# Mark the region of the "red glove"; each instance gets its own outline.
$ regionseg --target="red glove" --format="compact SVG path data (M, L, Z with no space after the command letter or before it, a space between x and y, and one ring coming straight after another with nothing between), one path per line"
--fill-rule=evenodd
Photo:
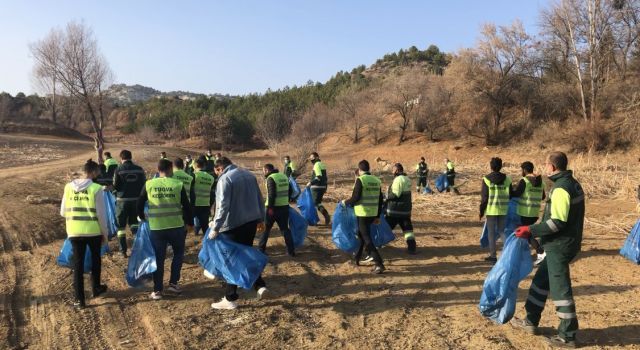
M268 207L267 210L267 214L269 217L273 217L275 215L275 211L273 207Z
M528 240L531 236L531 232L529 228L529 226L519 226L515 231L515 236L519 238L527 239Z

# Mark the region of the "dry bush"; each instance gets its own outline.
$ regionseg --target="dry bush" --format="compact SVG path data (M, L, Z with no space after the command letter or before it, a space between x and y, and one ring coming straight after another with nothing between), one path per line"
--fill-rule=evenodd
M148 125L143 125L139 130L136 135L137 137L143 144L148 145L154 143L158 140L158 135L157 133L153 127Z
M231 133L231 126L228 117L220 114L216 114L212 115L204 115L197 119L190 122L188 128L190 137L202 137L205 148L213 148L217 146L223 147L230 137Z

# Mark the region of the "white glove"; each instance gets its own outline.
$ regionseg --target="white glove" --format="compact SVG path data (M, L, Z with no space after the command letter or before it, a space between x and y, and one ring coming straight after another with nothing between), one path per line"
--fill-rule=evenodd
M212 229L212 231L215 227L214 221L210 221L208 225L208 227Z
M214 230L210 230L209 234L208 235L208 239L212 240L216 238L218 234L218 232Z

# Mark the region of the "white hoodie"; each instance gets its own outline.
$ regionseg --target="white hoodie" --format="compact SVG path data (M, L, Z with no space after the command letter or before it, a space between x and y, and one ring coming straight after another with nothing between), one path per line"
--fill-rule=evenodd
M96 201L96 211L100 227L101 233L106 237L108 233L108 225L106 208L104 204L104 192L105 191L101 190L96 193L95 197ZM71 182L72 186L75 191L80 191L84 190L90 186L94 182L90 179L76 179ZM60 215L64 217L65 215L65 201L64 194L61 203L60 211Z

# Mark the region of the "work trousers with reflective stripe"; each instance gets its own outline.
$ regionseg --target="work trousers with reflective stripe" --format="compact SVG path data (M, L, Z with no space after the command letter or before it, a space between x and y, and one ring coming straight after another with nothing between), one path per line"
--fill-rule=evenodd
M406 241L415 240L415 237L413 231L413 226L410 217L401 217L397 216L387 215L385 218L392 231L398 224L402 230L404 237Z
M528 320L537 326L540 322L541 314L544 309L545 303L547 298L550 294L556 308L556 312L560 320L558 331L559 336L566 340L574 340L578 329L578 323L571 285L569 264L576 254L565 254L554 251L547 251L546 259L540 264L533 279L525 306Z

